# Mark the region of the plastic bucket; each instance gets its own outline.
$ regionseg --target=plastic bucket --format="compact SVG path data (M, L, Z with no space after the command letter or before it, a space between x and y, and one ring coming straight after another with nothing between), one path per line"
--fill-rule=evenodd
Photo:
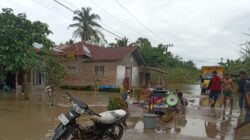
M146 128L155 128L156 119L157 115L153 114L143 114L143 120L145 129Z

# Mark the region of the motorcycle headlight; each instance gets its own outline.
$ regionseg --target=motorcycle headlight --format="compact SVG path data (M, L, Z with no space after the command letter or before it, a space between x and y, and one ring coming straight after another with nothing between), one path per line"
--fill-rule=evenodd
M77 104L73 104L73 110L79 114L83 114L85 111L85 109L80 108Z

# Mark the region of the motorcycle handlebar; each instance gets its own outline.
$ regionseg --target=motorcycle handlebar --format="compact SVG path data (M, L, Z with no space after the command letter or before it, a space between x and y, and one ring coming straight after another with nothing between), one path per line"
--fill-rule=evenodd
M88 107L88 105L79 100L75 97L71 95L68 91L65 91L66 93L69 97L68 99L71 101L75 102L81 107L84 109L86 109L86 112L90 114L97 115L95 116L102 117L100 115L96 113Z
M94 116L95 115L99 117L100 117L102 116L94 112Z
M102 116L96 113L92 110L89 108L87 108L86 112L90 114L95 115L99 117L100 117Z
M89 106L88 105L80 100L76 97L71 95L69 92L65 91L68 96L69 96L69 100L76 104L83 109L85 109Z
M72 96L69 92L65 90L65 93L69 96L71 97Z

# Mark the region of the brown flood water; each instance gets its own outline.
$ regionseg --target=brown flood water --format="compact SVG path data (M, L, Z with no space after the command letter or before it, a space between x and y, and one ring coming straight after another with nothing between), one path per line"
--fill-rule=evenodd
M220 107L220 101L215 110L211 110L208 106L208 101L207 96L204 95L200 96L200 89L198 84L195 85L190 85L171 87L172 89L177 88L183 90L189 101L188 110L185 115L179 115L175 117L176 119L170 123L164 123L158 119L157 128L162 128L158 131L145 129L143 133L140 133L133 130L134 123L143 118L129 118L130 125L129 129L125 131L123 138L124 140L128 139L132 140L141 139L149 140L154 139L175 139L177 140L182 139L184 140L189 139L195 140L212 139L229 140L233 139L233 128L242 117L239 118L239 111L236 105L237 99L235 96L235 107L231 113L227 108L224 112ZM47 99L42 88L40 89L32 90L30 100L24 100L22 95L13 93L2 95L4 94L0 93L0 140L44 140L51 139L51 137L53 130L59 122L58 121L57 116L61 113L68 111L70 104L65 97L67 96L61 90L57 91L56 101L56 105L52 107L47 105ZM71 91L71 93L77 96L85 102L90 105L91 108L97 112L105 111L108 97L112 95L120 95L113 93L99 93L76 91ZM249 140L250 136L249 130L250 126L246 126L240 130L238 139Z

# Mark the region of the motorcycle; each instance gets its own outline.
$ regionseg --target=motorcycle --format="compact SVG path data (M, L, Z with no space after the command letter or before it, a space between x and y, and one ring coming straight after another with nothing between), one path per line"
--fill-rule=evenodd
M59 119L61 123L58 125L54 131L54 136L53 134L52 140L68 140L72 139L93 140L106 140L104 139L113 140L120 140L123 134L123 128L127 126L126 123L127 117L128 119L128 114L126 110L121 109L110 111L103 112L99 114L98 114L88 107L88 105L83 102L76 97L65 91L69 98L68 98L71 102L73 106L72 107L67 113L64 113L58 116ZM84 114L86 114L91 116L93 116L89 118L93 121L93 124L89 126L85 127L83 127L77 122L77 118Z

